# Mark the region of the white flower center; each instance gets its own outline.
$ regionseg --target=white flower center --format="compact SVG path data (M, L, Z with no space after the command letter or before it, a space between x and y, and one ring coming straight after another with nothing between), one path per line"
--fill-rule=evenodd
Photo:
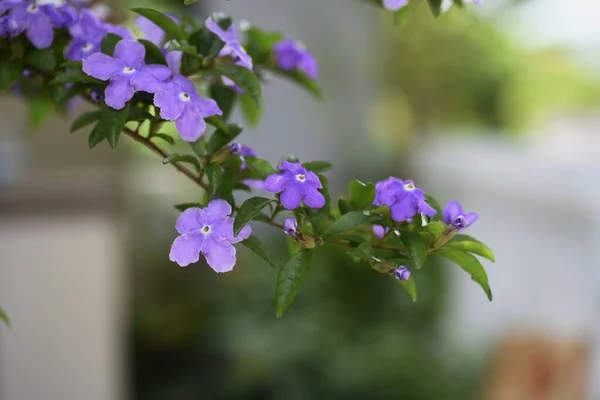
M93 44L87 43L86 44L82 46L82 51L86 53L92 50L94 46Z
M39 6L38 8L37 4L30 4L27 8L27 12L31 13L35 13L39 12Z
M127 74L131 74L135 72L135 69L130 67L126 67L123 69L123 73Z
M191 98L190 95L184 92L181 92L179 95L180 100L186 102L190 101Z
M404 185L404 189L408 191L413 191L415 188L414 184L410 183L408 183Z
M300 182L304 182L306 180L306 176L303 174L298 174L295 176L298 181Z
M202 227L201 232L204 236L205 235L209 234L211 230L210 226L206 225Z

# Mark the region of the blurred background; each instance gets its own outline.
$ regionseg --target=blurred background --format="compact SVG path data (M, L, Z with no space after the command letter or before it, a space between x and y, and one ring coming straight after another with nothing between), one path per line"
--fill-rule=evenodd
M301 39L319 60L324 100L319 102L289 83L274 78L264 90L266 109L260 127L246 130L239 139L272 163L290 152L304 160L332 160L338 167L327 174L335 194L343 193L348 179L380 180L390 175L413 179L443 203L455 198L481 218L468 232L493 248L498 262L485 264L495 296L492 304L459 268L434 261L415 274L420 298L414 305L397 285L333 249L320 254L298 298L282 320L276 320L273 302L276 272L242 247L235 271L221 276L202 263L181 269L167 259L175 234L173 204L193 201L201 195L171 168L125 140L115 152L105 144L89 152L85 133L68 134L69 118L42 118L48 110L38 104L27 105L15 97L0 97L0 303L12 318L13 330L0 326L0 400L141 399L422 399L559 400L600 399L600 326L598 322L600 227L600 102L600 3L594 0L564 1L559 0L485 1L485 6L453 9L435 21L424 1L415 1L404 24L394 27L391 15L359 0L269 0L233 1L203 0L184 10L202 16L219 10L269 30L281 30L293 38ZM285 259L285 243L278 233L259 225L252 228L272 246L277 263ZM117 10L140 4L176 11L180 1L113 1Z

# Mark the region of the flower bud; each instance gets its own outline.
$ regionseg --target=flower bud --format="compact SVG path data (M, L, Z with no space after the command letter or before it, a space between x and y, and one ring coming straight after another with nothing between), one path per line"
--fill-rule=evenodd
M394 270L394 275L396 279L401 280L407 280L411 277L411 272L404 266L399 266L398 268Z

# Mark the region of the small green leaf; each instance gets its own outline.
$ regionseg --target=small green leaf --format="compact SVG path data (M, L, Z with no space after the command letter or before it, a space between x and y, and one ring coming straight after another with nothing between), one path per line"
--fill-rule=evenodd
M189 163L193 165L196 169L198 171L202 170L199 162L198 159L191 155L184 155L176 153L171 155L170 155L166 158L163 160L163 164L176 163L182 162L185 163Z
M150 138L151 139L157 138L171 145L174 145L175 143L175 139L169 135L168 134L160 133L155 133L157 134L153 134Z
M252 97L246 93L239 96L239 105L241 113L247 122L249 126L254 127L259 124L263 114L263 107L262 100L260 101L260 105L257 106Z
M189 208L204 208L206 205L199 203L183 203L175 205L174 206L177 210L182 212L188 209Z
M308 274L312 260L312 252L309 250L303 250L297 252L290 257L280 270L278 275L275 300L276 304L276 314L277 318L282 317L284 313L291 304L297 295L301 286L304 282Z
M345 253L353 257L359 258L366 261L370 261L373 259L374 255L372 247L369 242L365 242L354 248L351 248Z
M234 236L237 236L243 227L249 222L266 207L270 203L275 200L262 197L252 197L244 202L240 208L235 218L234 225Z
M116 110L107 107L102 109L102 111L100 119L92 131L90 138L90 148L92 148L103 140L102 138L106 138L112 148L116 148L120 135L125 124L129 113L129 104L128 102L122 110Z
M271 164L267 161L263 159L255 157L245 157L245 161L249 169L257 178L261 179L265 179L269 176L276 173L274 169Z
M234 190L238 190L242 191L251 192L252 190L252 188L246 184L240 182L236 182L234 185Z
M413 277L412 276L407 280L399 280L395 279L398 283L405 291L411 299L415 302L417 301L417 293L415 281Z
M53 50L45 49L46 50L38 49L31 49L27 54L25 58L25 64L33 67L37 69L45 72L49 72L54 71L57 65L56 55Z
M402 231L400 237L403 244L411 258L414 262L417 269L421 268L426 260L427 256L426 247L426 243L417 232L411 231Z
M185 39L182 31L176 22L166 15L156 10L147 8L134 8L131 10L145 17L161 28L168 36L169 38L181 41Z
M427 0L433 14L436 18L441 14L442 2L444 0Z
M226 126L226 130L217 129L212 135L209 140L208 145L208 153L212 155L222 148L237 137L241 133L243 129L241 125L237 124L231 124Z
M343 215L335 221L324 231L322 235L324 239L328 239L335 235L345 231L351 229L364 226L371 223L372 219L369 215L365 215L363 212L357 211L353 211Z
M64 107L68 101L80 94L84 91L87 85L81 82L68 86L53 88L57 90L55 90L54 97L54 101L57 108Z
M96 110L94 111L87 112L77 117L73 122L71 126L70 131L72 133L94 122L99 120L102 114L102 110Z
M0 318L9 329L12 327L10 319L6 312L1 308L0 309Z
M347 213L355 210L351 203L349 199L342 197L341 196L338 200L338 207L341 215L343 215Z
M112 33L108 33L102 38L101 45L101 52L107 55L112 56L113 56L115 48L118 42L122 40L122 37L116 34Z
M272 268L276 268L269 254L266 246L254 235L241 242L244 245L268 263Z
M288 79L293 81L298 84L305 89L315 97L321 100L322 96L322 92L318 84L313 80L309 78L303 73L299 71L294 71L290 72L277 69L273 71Z
M143 39L138 39L139 42L145 47L146 51L145 60L147 64L156 64L167 65L166 61L165 56L159 47L155 44L147 40Z
M69 60L62 62L59 66L60 68L69 69L69 68L82 69L82 62L80 61Z
M479 255L495 263L495 257L493 253L489 247L473 238L469 236L465 235L455 235L451 241L446 244L446 247L449 247L465 251Z
M436 252L435 254L451 260L462 268L466 272L471 275L472 279L480 285L486 294L489 300L491 301L493 296L489 286L487 273L478 259L470 254L457 249L444 249Z
M260 82L255 74L255 73L244 67L232 64L222 64L215 67L215 70L222 75L227 77L237 84L245 93L251 97L257 107L260 107L261 103L262 92Z
M364 183L358 180L352 180L349 184L349 192L351 201L354 206L359 209L363 209L373 204L376 192L375 187L372 183Z
M429 205L434 208L437 212L435 216L430 219L433 221L441 221L443 218L443 214L442 209L439 203L433 196L427 195L425 196L426 200Z
M20 62L15 61L11 60L10 63L7 59L7 61L0 64L0 90L4 91L10 89L12 85L16 83L22 74L22 66Z
M88 138L88 144L90 149L92 149L93 148L106 139L103 132L100 130L93 129Z
M301 165L306 169L318 174L322 173L329 170L333 168L333 164L330 163L325 161L314 161L310 162L306 162Z
M221 184L222 176L222 165L216 162L211 162L205 166L205 173L208 179L210 187L209 192L211 200L215 194L216 194Z
M236 91L232 88L228 86L221 84L212 84L210 87L210 97L214 99L217 103L223 114L222 117L225 121L228 119L233 109L237 95Z
M134 106L130 108L127 118L127 121L141 121L150 120L154 119L154 116L147 111L142 108L138 106Z
M55 78L50 81L49 84L58 85L70 83L81 82L101 83L103 82L85 74L81 69L70 69L62 73L58 74Z
M241 165L241 161L239 157L228 157L223 164L224 170L221 186L215 197L223 199L229 202L230 204L235 205L235 200L233 197L233 188L238 179L240 172Z

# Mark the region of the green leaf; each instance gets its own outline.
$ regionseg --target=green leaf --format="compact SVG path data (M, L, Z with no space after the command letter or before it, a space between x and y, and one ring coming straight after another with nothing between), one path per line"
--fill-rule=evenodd
M263 114L263 107L262 100L260 101L260 105L257 106L252 97L246 93L239 96L239 105L241 113L248 124L252 127L258 126Z
M267 161L263 159L255 157L245 157L245 161L251 173L253 173L257 178L265 180L268 176L276 173L274 169L271 164Z
M426 247L426 243L417 232L411 231L402 231L400 237L403 244L411 258L414 262L417 269L421 268L426 260L427 256Z
M188 209L189 208L203 208L207 205L199 203L182 203L180 204L174 205L174 206L177 210L182 212Z
M222 178L222 173L223 175L221 164L215 162L211 162L205 166L205 172L207 176L209 182L210 188L209 192L211 200L215 194L216 194L220 186Z
M235 200L233 197L233 188L238 179L240 172L241 165L241 161L239 157L230 157L225 160L223 165L224 171L221 185L215 197L223 199L229 202L230 204L235 205Z
M67 103L70 100L84 91L86 87L86 83L79 82L67 87L67 86L55 88L56 90L54 94L54 101L58 109L59 108L64 107Z
M354 206L359 209L363 209L373 204L376 192L375 187L372 183L364 183L358 180L352 180L349 184L349 192L351 201Z
M272 268L276 268L268 252L267 247L255 236L253 235L241 242L244 245L268 263Z
M443 218L443 212L441 207L439 203L433 196L427 195L425 196L426 200L429 205L434 208L437 212L435 216L430 219L433 221L441 221Z
M195 3L200 0L184 0L184 5L190 5Z
M493 296L489 286L487 273L478 259L470 254L457 249L444 249L434 253L452 261L458 265L469 274L471 275L472 279L480 285L486 294L489 300L491 301Z
M338 200L338 207L341 215L345 214L349 212L354 211L354 208L351 203L347 198L341 197Z
M146 51L145 60L147 64L156 64L167 65L166 61L165 56L159 47L155 44L147 40L143 39L138 39L139 42L145 47Z
M302 164L302 166L306 169L318 174L322 173L329 170L333 168L333 164L330 163L325 161L310 161L312 162L307 162Z
M87 112L77 117L73 122L71 126L70 131L72 133L100 119L102 114L102 110L97 110L93 111Z
M305 281L312 262L312 252L309 250L303 250L297 252L290 257L280 270L278 275L275 300L276 304L276 314L277 318L282 317L284 313L292 303L298 293L301 286Z
M237 236L243 227L249 222L266 207L270 203L275 200L262 197L252 197L244 202L240 208L235 218L234 225L234 236Z
M45 49L46 50L38 49L31 49L27 54L25 58L25 64L33 67L37 69L45 72L49 72L54 71L57 65L56 55L53 50Z
M0 64L0 90L4 91L10 89L18 80L22 74L22 67L21 63L13 60L5 60L7 61Z
M156 133L151 136L150 139L158 138L167 143L171 145L174 145L175 143L175 139L169 135L168 134L160 133Z
M465 235L455 235L451 241L446 244L446 247L449 247L465 251L479 255L495 263L495 257L493 253L489 247L477 240L469 236Z
M314 234L317 236L321 235L328 227L330 223L331 218L331 214L330 197L329 190L328 181L326 177L322 175L318 175L319 180L320 180L323 187L319 191L324 195L326 202L324 207L317 209L309 208L308 213L311 223L313 227Z
M266 32L256 27L252 26L246 33L247 41L246 49L256 64L259 65L266 64L271 56L273 46L284 39L284 35L279 32Z
M102 38L101 45L101 52L107 55L112 56L113 56L115 48L118 42L122 40L122 37L116 34L112 33L108 33Z
M127 118L127 121L138 121L153 120L154 116L147 111L142 108L138 106L134 106L130 108Z
M417 301L417 293L415 281L413 277L412 276L407 280L399 280L395 279L398 283L405 291L411 299L415 302Z
M214 99L217 103L223 114L222 118L227 121L233 109L237 95L236 91L232 88L221 84L212 84L210 87L210 97Z
M349 255L352 257L355 257L367 261L371 261L374 256L372 247L370 243L365 242L354 248L351 248L345 252Z
M253 189L249 186L245 184L240 182L236 182L234 185L234 190L238 190L242 191L251 192L252 190Z
M70 69L68 68L82 69L82 62L80 61L68 60L61 63L60 63L59 67L61 68Z
M436 18L441 14L441 10L442 2L444 0L427 0L433 14Z
M129 104L128 102L122 110L116 110L107 107L102 109L102 111L100 119L92 131L90 138L90 149L96 145L106 138L112 148L116 148L120 135L125 124L129 113Z
M231 124L226 126L226 130L217 129L212 135L209 140L208 145L208 151L211 155L215 153L237 137L241 133L243 129L241 125L237 124Z
M371 222L372 218L360 211L353 211L343 215L338 219L333 222L322 234L323 239L328 239L335 235L345 231L351 229L367 225Z
M81 69L69 69L63 73L59 74L53 79L48 83L53 85L65 84L70 83L81 82L102 83L103 82L85 74Z
M256 75L248 69L244 67L232 64L222 64L215 67L215 70L222 75L227 77L237 84L245 93L251 97L257 107L260 107L261 103L262 92L260 83Z
M1 308L0 309L0 318L9 329L11 328L11 322L9 317L5 311Z
M193 165L196 169L198 171L202 170L199 162L198 159L191 155L184 155L176 153L170 155L166 158L163 160L163 164L177 163L181 162L185 163L189 163Z
M185 39L183 33L178 24L174 22L171 18L164 14L156 10L147 8L134 8L131 10L145 17L161 28L165 32L169 38L181 41Z
M292 72L275 69L274 72L298 84L318 99L322 99L322 92L318 84L313 80L309 78L303 73L297 70Z
M394 16L393 21L395 26L402 24L407 18L409 14L410 7L410 3L406 6L401 8L401 9L394 13Z

